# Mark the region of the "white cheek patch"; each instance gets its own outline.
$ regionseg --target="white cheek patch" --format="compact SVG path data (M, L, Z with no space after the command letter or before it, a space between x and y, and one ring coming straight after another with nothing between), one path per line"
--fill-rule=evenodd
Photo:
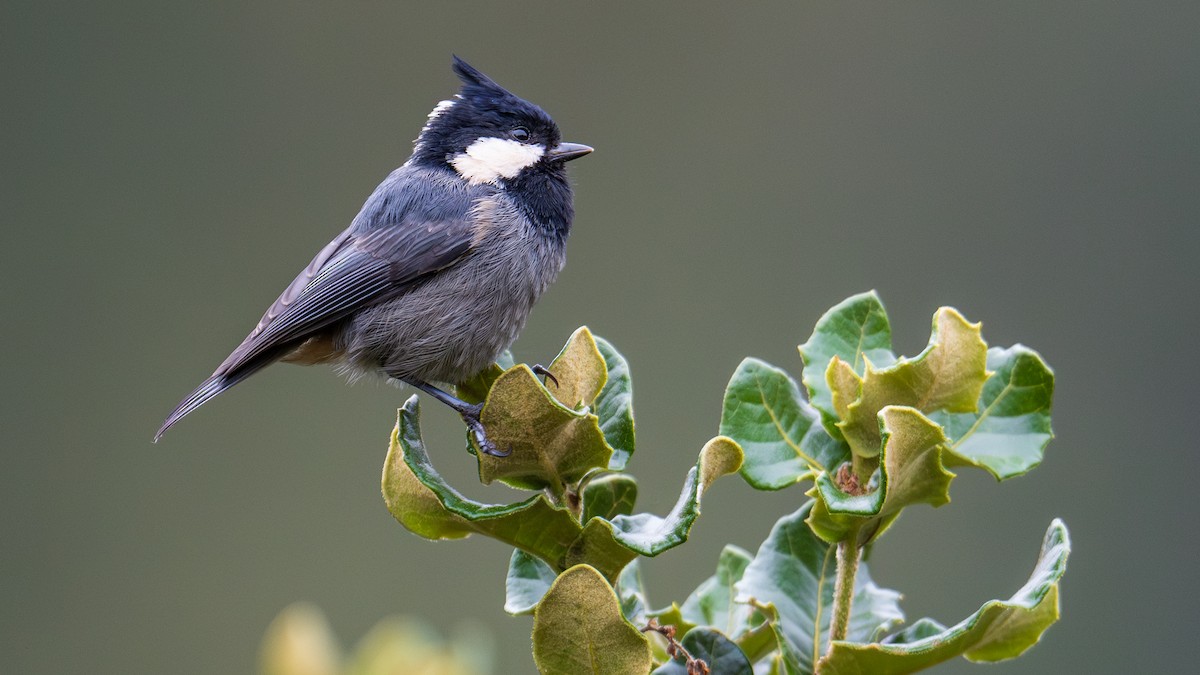
M456 155L451 159L451 163L460 175L473 184L494 183L501 177L510 179L516 177L521 170L532 165L541 159L546 149L542 145L521 143L514 140L491 137L485 137L477 140L467 147L465 152Z

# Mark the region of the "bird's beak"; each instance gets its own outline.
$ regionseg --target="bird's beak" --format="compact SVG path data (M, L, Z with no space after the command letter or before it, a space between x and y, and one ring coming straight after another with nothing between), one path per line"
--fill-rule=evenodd
M592 152L593 148L589 146L581 144L566 142L561 142L546 153L546 158L551 161L569 161L583 156Z

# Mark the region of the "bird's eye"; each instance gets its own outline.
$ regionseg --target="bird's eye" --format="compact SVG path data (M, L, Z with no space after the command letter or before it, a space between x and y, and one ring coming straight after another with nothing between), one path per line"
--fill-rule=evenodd
M515 140L522 142L527 142L530 138L530 133L525 127L516 127L510 132L510 136Z

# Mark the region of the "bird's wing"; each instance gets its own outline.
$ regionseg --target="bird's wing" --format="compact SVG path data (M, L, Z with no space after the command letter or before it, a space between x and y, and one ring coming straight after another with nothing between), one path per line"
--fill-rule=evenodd
M453 264L470 250L474 233L470 219L463 216L430 220L408 217L399 222L361 232L348 229L326 246L296 278L265 313L257 326L217 369L213 376L229 377L260 357L292 344L364 307L397 295L424 276Z

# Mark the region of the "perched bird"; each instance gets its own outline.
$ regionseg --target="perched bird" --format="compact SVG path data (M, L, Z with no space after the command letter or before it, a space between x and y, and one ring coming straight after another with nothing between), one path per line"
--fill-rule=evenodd
M558 126L543 109L514 95L456 56L452 68L463 83L460 94L435 106L415 143L411 157L374 190L348 228L326 245L269 308L254 329L211 375L173 410L155 436L155 442L176 422L215 396L277 360L302 364L335 363L353 376L376 373L412 385L454 409L463 417L482 452L504 455L487 437L479 418L482 405L470 405L433 384L458 383L487 368L521 331L534 303L562 269L574 211L564 163L592 152L589 146L561 141Z

